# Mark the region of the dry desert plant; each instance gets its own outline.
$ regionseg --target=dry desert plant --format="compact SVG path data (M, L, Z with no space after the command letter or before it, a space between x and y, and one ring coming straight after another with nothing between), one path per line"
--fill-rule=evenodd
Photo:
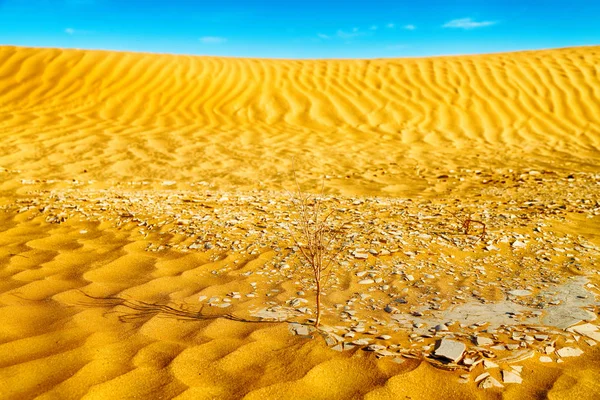
M315 288L316 315L314 326L319 327L321 316L321 297L322 291L331 276L332 268L342 251L346 248L346 244L342 241L341 230L342 222L335 223L334 219L335 209L328 208L324 203L323 189L324 180L319 195L302 192L294 170L294 177L296 185L296 193L289 193L298 215L294 224L288 227L289 233L296 247L298 248L301 268L310 272Z
M462 231L465 235L469 235L473 225L478 225L481 229L478 235L481 241L486 235L486 224L479 220L472 219L472 214L468 214L465 218L461 217L455 213L448 211L460 222Z

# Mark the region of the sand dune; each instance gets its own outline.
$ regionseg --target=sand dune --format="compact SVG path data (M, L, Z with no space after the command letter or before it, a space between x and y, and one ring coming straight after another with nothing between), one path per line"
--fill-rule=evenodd
M598 315L600 232L600 46L504 54L416 59L296 61L177 56L74 50L17 48L0 46L0 399L167 399L370 399L581 399L598 397L600 346L592 339L551 326L549 333L525 320L542 323L555 314L588 322ZM293 207L283 190L293 187L293 168L306 188L315 189L324 174L328 205L356 218L344 229L366 258L347 253L324 303L324 325L345 338L339 344L364 337L394 351L391 355L345 347L339 353L316 332L313 339L291 334L287 323L257 318L264 307L286 307L292 299L305 298L308 310L298 310L291 320L305 323L313 307L311 282L291 275L293 245L283 240ZM449 371L431 360L424 361L438 335L435 326L450 314L449 330L470 347L475 334L517 346L493 351L499 366L487 370L499 380L500 371L522 366L523 384L506 383L504 388L484 389L473 378L485 371L483 364ZM522 313L504 313L498 333L470 320L456 306L470 302L518 306ZM488 230L486 238L458 232L459 223L448 210L484 220ZM553 347L583 349L582 357L562 357ZM579 285L548 309L564 283ZM508 298L511 288L532 292L528 298ZM347 306L366 322L364 327L344 313ZM383 308L393 300L400 313L392 314ZM425 324L415 320L423 306ZM527 337L542 332L542 339Z
M540 166L561 168L559 163L570 162L585 166L597 165L600 146L600 48L590 47L491 55L418 59L302 61L216 58L106 52L2 47L0 51L0 129L3 139L0 166L20 165L32 178L209 181L214 184L254 187L258 184L277 189L288 180L293 156L302 156L305 171L327 171L331 176L361 175L361 183L337 179L329 186L342 193L371 193L404 194L407 180L423 192L418 173L388 172L388 177L372 176L378 168L394 169L394 162L418 169L441 170L457 167Z

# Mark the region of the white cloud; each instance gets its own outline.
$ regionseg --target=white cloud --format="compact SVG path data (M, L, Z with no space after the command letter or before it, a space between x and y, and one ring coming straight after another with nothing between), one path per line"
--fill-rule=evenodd
M373 25L368 29L373 30L377 30L378 28L378 26L377 25Z
M199 39L201 43L208 44L222 44L226 42L227 42L227 38L222 37L210 36L204 36Z
M64 29L64 33L68 34L69 35L76 35L80 36L81 35L91 35L95 33L94 31L77 29L71 27L67 27L69 28Z
M347 32L342 30L338 30L336 33L336 37L343 39L351 39L360 36L364 35L363 33L359 32L359 28L354 28L351 32Z
M408 30L410 30L411 31L416 29L416 26L411 24L407 24L409 25L405 25L404 24L403 29Z
M450 28L465 29L465 30L484 27L489 26L496 24L496 21L475 21L470 18L464 18L452 20L441 26L444 28Z
M371 36L375 33L369 31L373 31L378 28L375 26L371 26L368 31L361 31L359 27L355 27L348 31L340 29L335 32L335 34L331 34L317 33L317 37L324 40L337 39L348 40L353 39L359 37L367 36Z
M395 28L395 24L393 23L388 23L386 26L386 27L392 29L390 28Z

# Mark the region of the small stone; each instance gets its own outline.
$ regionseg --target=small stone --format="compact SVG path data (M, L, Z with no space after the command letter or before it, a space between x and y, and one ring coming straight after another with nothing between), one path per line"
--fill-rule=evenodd
M571 347L565 347L560 349L556 352L559 356L563 358L568 357L575 357L580 356L584 352L580 349Z
M344 343L343 346L344 351L350 350L354 348L355 347L357 347L353 344L349 343Z
M377 350L376 353L378 358L384 357L388 357L395 356L398 354L384 349L382 350Z
M392 338L390 335L381 335L376 338L383 340L388 340Z
M587 337L596 341L600 341L600 332L597 326L589 323L571 327L567 331L576 333Z
M310 330L308 326L301 324L296 323L292 323L291 325L290 323L290 331L296 335L303 336L307 336L310 334Z
M531 295L531 291L527 290L512 290L508 292L509 295L516 296L518 297Z
M526 244L524 242L517 240L516 240L510 245L514 248L522 248L526 247Z
M445 331L449 331L448 327L446 325L442 324L439 324L435 326L434 329L436 332Z
M479 387L484 389L497 388L502 388L504 387L499 381L494 378L490 376L489 376L483 380L479 385Z
M306 299L300 298L294 298L289 301L290 306L295 307L297 307L303 303L307 303L308 302Z
M371 284L375 283L376 282L372 279L363 279L358 282L358 284L364 285Z
M462 364L464 364L466 366L471 366L475 363L475 359L471 358L469 358L465 357L464 359L463 357Z
M491 339L486 337L480 336L476 336L473 341L477 346L484 346L493 345L494 343L495 342Z
M490 376L491 375L487 372L484 372L476 377L474 381L475 381L475 383L479 382L484 379Z
M342 352L344 348L342 343L340 343L332 347L331 348L331 349L339 352Z
M367 351L378 351L385 350L386 348L386 347L381 345L375 344L370 344L372 345L368 345L366 348Z
M483 364L485 369L489 369L498 368L499 366L499 365L487 359L483 361Z
M522 378L516 373L511 371L503 370L502 373L502 377L503 383L514 383L521 384L522 382Z
M455 363L459 361L462 357L466 349L466 345L460 342L444 338L437 341L435 346L434 353L433 353L435 357L442 358L446 359Z
M541 356L539 359L540 362L545 363L549 363L553 361L552 358L551 358L547 356Z
M368 259L369 254L368 253L354 252L353 254L356 259Z

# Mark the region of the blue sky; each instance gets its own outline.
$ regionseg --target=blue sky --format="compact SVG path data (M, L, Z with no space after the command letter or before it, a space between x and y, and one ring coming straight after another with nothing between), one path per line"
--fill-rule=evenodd
M27 46L101 49L183 54L281 58L355 58L400 57L481 53L600 44L600 0L503 0L438 0L354 1L219 0L213 1L193 0L0 0L0 44Z

